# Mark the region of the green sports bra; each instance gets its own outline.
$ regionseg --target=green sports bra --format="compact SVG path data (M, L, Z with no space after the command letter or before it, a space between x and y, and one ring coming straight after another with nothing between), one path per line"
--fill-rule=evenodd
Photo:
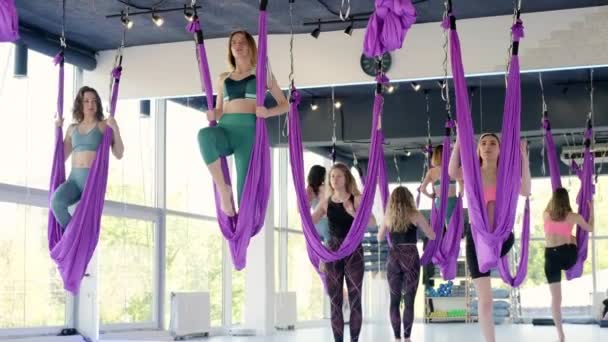
M229 101L237 99L256 99L256 76L252 74L240 80L235 80L229 77L224 80L223 91L223 101Z

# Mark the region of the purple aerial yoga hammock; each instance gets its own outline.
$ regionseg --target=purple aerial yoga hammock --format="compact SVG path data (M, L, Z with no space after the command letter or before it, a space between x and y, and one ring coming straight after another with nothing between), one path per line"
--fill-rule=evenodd
M428 242L421 257L421 264L425 265L432 262L439 267L444 279L449 280L455 278L457 269L457 259L460 248L460 242L464 225L463 215L462 198L459 196L445 233L443 231L447 214L447 205L449 193L449 187L448 162L442 162L440 185L440 201L438 209L434 201L432 202L431 215L431 226L437 238ZM446 123L446 133L443 140L442 161L447 161L451 152L451 141L450 134L451 130L454 126L454 122L450 118Z
M269 145L265 120L258 117L256 121L255 142L253 147L239 207L238 214L232 217L227 216L221 209L219 194L214 184L216 211L221 232L228 241L234 267L239 271L246 266L246 254L250 239L260 231L264 222L270 191L270 158ZM262 0L260 3L259 20L258 53L258 63L256 67L256 106L263 106L266 92L267 70L267 17L266 10L267 0ZM198 61L203 88L207 101L208 109L212 111L215 107L213 96L213 91L202 30L197 15L192 22L188 25L187 30L195 35ZM221 165L226 184L231 185L230 176L225 156L221 158ZM212 121L209 126L215 126L216 122Z
M0 0L0 42L13 42L19 39L18 28L18 15L14 4L14 0Z
M519 286L525 278L527 271L529 236L529 199L526 200L522 232L522 253L516 276L512 277L509 270L508 256L500 257L501 246L513 229L521 180L521 160L519 144L520 134L521 92L520 86L518 50L519 41L523 36L523 26L519 16L512 28L513 47L508 77L508 81L502 125L502 139L497 178L497 192L495 218L495 224L493 231L488 219L483 194L479 162L476 151L466 83L463 67L459 39L456 29L456 18L449 12L442 24L445 29L449 29L451 64L455 90L459 137L461 148L460 154L468 203L468 210L472 228L472 234L475 242L480 272L486 272L497 265L504 281L512 286Z
M289 126L289 137L288 137L291 167L298 207L302 221L304 235L307 243L307 251L312 264L318 269L320 261L330 262L341 259L353 253L362 241L366 227L370 217L381 165L383 158L382 144L383 136L380 125L383 102L383 98L381 94L376 95L374 103L374 114L372 126L369 165L366 178L366 184L363 191L361 202L349 231L344 241L338 250L332 251L322 244L320 237L314 226L308 205L306 196L302 142L299 115L297 107L300 100L300 95L294 88L292 92L290 110L288 122Z
M581 182L581 186L576 200L579 210L579 214L588 222L590 218L590 211L589 202L593 197L595 191L593 183L594 164L593 155L590 150L592 135L592 129L591 120L588 120L585 135L585 144L583 165L581 170L574 160L571 165ZM553 191L562 186L555 144L552 137L550 123L547 112L543 113L543 125L546 148L552 187ZM568 280L580 277L582 274L584 263L587 257L588 241L589 233L577 226L576 236L578 253L576 264L565 272Z
M74 294L78 293L81 281L84 276L88 264L97 245L100 232L100 226L108 175L109 151L113 135L112 128L106 126L102 142L98 147L95 159L92 165L79 203L70 222L63 233L53 213L49 210L48 219L48 244L51 257L57 265L66 290ZM55 147L49 191L49 208L52 195L55 191L65 180L65 170L63 136L62 127L56 127L55 138ZM57 108L57 115L63 118L64 62L64 54L62 50L54 59L55 64L59 64L59 86ZM122 69L121 65L122 55L117 66L112 71L112 77L113 81L110 108L110 115L114 117L117 103L119 83Z
M375 12L370 16L367 27L365 36L363 53L369 57L376 57L381 56L387 52L396 50L401 48L405 39L406 34L409 29L416 21L416 11L411 0L375 0Z
M382 87L389 82L388 78L380 73L376 78L377 85L373 108L373 114L370 149L367 174L364 180L365 184L360 205L353 222L345 239L338 250L332 251L322 244L320 237L314 226L307 202L304 173L303 151L298 106L301 96L292 84L290 110L288 119L289 129L288 137L292 174L297 197L298 208L300 213L309 259L317 271L320 261L331 262L341 259L351 254L361 244L371 212L376 190L376 186L379 181L384 206L388 197L388 184L386 180L386 168L382 146L384 138L381 126L381 116L384 100L382 93ZM378 57L388 51L401 47L406 32L415 21L415 12L410 0L390 0L386 1L377 1L375 5L383 7L376 10L380 12L371 16L375 18L373 25L371 17L366 36L364 49L369 56ZM366 50L369 44L377 48L370 52ZM389 24L395 22L403 23L397 27ZM325 276L320 273L323 282ZM392 12L387 17L387 11ZM386 26L379 26L385 22ZM379 17L388 18L384 20ZM411 7L411 11L406 10Z

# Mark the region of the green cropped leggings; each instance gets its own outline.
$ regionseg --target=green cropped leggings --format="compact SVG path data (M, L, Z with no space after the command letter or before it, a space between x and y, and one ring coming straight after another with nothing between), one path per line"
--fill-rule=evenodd
M51 198L51 209L62 229L65 229L69 223L72 217L68 210L68 208L76 203L80 200L89 172L90 168L72 168L71 172L67 180L56 189Z
M238 204L240 201L243 188L248 169L251 153L255 139L256 118L255 114L249 113L231 113L222 115L217 126L213 127L206 127L198 131L198 142L200 151L205 162L208 165L223 157L234 154L236 170Z

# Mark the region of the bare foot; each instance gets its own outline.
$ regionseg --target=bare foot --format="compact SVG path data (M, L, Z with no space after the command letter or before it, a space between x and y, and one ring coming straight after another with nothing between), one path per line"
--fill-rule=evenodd
M235 215L235 213L232 204L232 191L230 187L226 185L218 187L219 192L221 200L220 207L221 205L221 209L227 216L231 217Z
M404 338L403 341L406 342L412 342L410 338Z

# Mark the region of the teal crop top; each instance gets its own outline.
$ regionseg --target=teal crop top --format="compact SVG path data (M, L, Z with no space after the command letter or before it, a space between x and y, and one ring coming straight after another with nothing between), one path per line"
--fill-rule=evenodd
M102 140L103 136L97 124L94 128L92 128L87 134L80 134L77 125L73 127L71 139L73 152L90 151L96 151Z
M224 80L223 91L223 101L230 101L236 99L256 99L256 75L250 75L240 80L235 80L229 77Z

